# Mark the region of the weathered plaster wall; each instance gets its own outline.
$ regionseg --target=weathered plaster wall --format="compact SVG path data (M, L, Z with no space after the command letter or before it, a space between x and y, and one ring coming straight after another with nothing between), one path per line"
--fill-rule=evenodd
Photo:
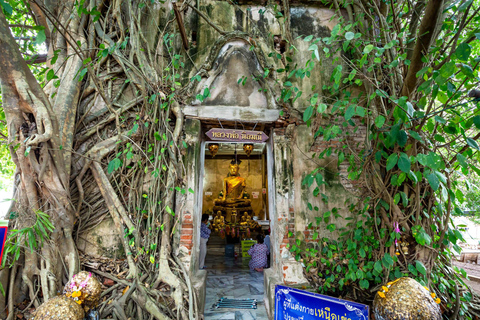
M216 62L224 62L231 67L226 70L219 70L217 65L213 65L212 70L208 71L208 77L202 79L195 93L201 93L205 87L211 86L212 96L202 103L209 105L233 105L257 107L263 105L262 97L254 92L268 88L268 92L278 97L281 89L277 82L281 83L286 80L286 74L275 71L285 68L285 60L281 61L272 57L269 53L277 53L278 48L274 42L274 37L283 40L287 39L284 18L276 19L272 10L265 10L264 6L246 5L234 5L227 1L203 0L198 2L200 10L205 13L214 24L226 32L237 31L243 33L243 37L247 39L247 43L238 38L229 42L220 50ZM313 39L329 37L332 29L338 22L334 10L321 6L309 4L298 4L290 7L292 42L286 45L287 49L291 46L296 48L289 51L293 58L292 65L297 64L304 68L306 60L313 59L315 63L311 71L311 77L299 79L295 77L288 78L303 92L309 92L313 84L318 88L329 82L334 66L343 63L339 56L333 57L326 56L331 51L331 46L327 46L317 41L320 61L312 57L312 51L307 50L312 43L303 41L304 36L313 35ZM196 46L190 50L196 64L200 65L211 58L209 50L223 37L203 19L197 19L195 15L191 13L186 19L187 27L196 32ZM308 105L306 101L311 98L306 94L298 98L294 106L299 112L303 112ZM236 82L243 76L250 77L243 85ZM191 69L188 80L196 74L197 69ZM269 75L264 82L263 77L265 69L269 69ZM255 55L264 62L260 63L250 56ZM228 86L217 87L219 83L225 84L227 80ZM272 101L267 101L268 108L272 108ZM259 77L259 81L253 81L252 77ZM197 99L191 104L200 104ZM222 91L226 91L223 95L219 95ZM271 99L267 94L267 100Z
M294 156L297 160L294 164L294 175L302 179L295 179L295 187L300 193L295 199L295 236L300 239L311 240L314 231L318 232L319 237L338 238L338 228L345 227L347 222L344 218L351 216L348 207L355 196L342 185L340 177L340 169L338 165L338 159L336 155L331 156L325 159L320 159L313 157L312 146L315 142L313 138L312 130L305 125L296 126ZM319 167L324 169L317 171L323 176L323 180L327 183L319 187L319 193L315 198L314 191L318 184L315 182L309 187L302 182L306 175ZM336 208L341 217L337 217L332 213L327 222L322 221L317 228L316 217L322 216L324 212L333 212ZM335 224L337 229L333 232L329 231L326 227L330 224ZM309 209L308 204L309 202L314 210ZM314 227L308 227L311 222ZM326 196L322 198L322 194ZM317 151L315 147L313 150Z
M125 252L121 240L116 233L111 232L115 228L113 220L108 215L104 220L90 230L79 235L77 246L80 251L93 257L108 257L116 259L125 257Z
M194 273L198 270L198 263L199 247L192 244L199 243L199 228L194 228L194 225L200 223L201 209L198 208L201 204L201 191L194 192L196 193L186 192L183 194L177 193L176 202L176 212L180 213L178 224L180 231L176 233L176 241L177 253L179 257L184 263L187 269ZM185 134L185 140L188 146L184 157L185 175L184 177L185 189L196 190L201 178L200 173L199 166L201 154L201 124L199 120L194 120L186 119L184 128Z

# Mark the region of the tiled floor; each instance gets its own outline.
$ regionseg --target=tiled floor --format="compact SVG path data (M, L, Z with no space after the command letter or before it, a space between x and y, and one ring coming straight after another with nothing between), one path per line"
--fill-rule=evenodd
M248 259L237 258L237 259L214 255L207 255L206 259L207 273L206 301L205 310L205 320L214 320L218 319L227 320L268 320L263 299L264 290L263 287L263 272L250 271L248 265ZM211 306L222 297L231 298L248 298L257 300L257 309L250 310L234 309L215 309Z

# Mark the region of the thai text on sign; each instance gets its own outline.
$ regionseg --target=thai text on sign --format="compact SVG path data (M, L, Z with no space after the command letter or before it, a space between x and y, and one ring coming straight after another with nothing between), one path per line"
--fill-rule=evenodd
M369 320L369 309L367 305L309 292L279 285L275 287L275 320L315 320L319 319L338 320Z
M259 143L264 142L269 138L265 133L261 131L239 130L230 129L212 128L205 134L212 140L219 141L242 142L255 142Z

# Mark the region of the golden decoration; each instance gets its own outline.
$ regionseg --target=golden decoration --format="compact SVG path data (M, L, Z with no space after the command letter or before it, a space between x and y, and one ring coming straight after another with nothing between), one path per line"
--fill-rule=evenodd
M440 302L439 298L435 299L436 295L423 286L414 279L406 277L402 277L388 283L379 290L373 302L372 311L376 319L392 319L415 320L442 320L440 307L438 305Z
M75 301L65 296L57 296L52 298L40 305L34 313L34 320L42 320L53 319L54 315L55 319L60 319L55 317L60 315L62 319L75 320L83 320L85 315L84 309Z
M253 144L244 144L243 147L243 149L247 155L248 158L252 152L254 148Z
M102 291L100 282L89 272L82 271L75 275L73 277L64 287L64 295L69 298L73 299L78 304L83 306L86 313L91 309L95 309L98 305L100 297Z
M209 147L210 154L211 152L212 157L216 157L215 156L217 153L219 149L219 144L213 143L215 144L209 144L208 149Z

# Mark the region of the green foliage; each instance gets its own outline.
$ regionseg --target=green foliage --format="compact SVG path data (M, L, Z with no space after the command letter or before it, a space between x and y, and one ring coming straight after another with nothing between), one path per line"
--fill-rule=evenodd
M446 271L447 262L453 255L450 247L459 252L457 241L463 240L449 218L461 210L465 196L455 172L480 174L477 164L479 147L480 109L477 99L468 98L468 92L479 84L480 47L477 34L480 18L475 13L479 4L471 2L453 2L445 12L445 18L439 31L429 48L415 65L423 64L416 72L414 81L406 82L414 58L408 50L416 50L419 39L416 35L417 29L408 30L412 7L390 3L389 13L384 16L377 11L374 19L356 14L351 21L341 17L329 36L315 39L313 35L305 36L304 41L312 42L309 51L322 50L326 54L319 59L315 53L303 65L288 63L283 71L288 80L283 83L281 100L292 103L303 79L309 77L318 60L332 65L331 81L320 88L312 88L310 92L301 92L309 98L302 119L308 125L315 123L315 138L326 142L334 140L340 142L337 148L330 147L315 156L321 160L333 155L338 157L338 164L346 163L348 167L348 178L352 180L366 179L370 198L364 200L360 199L350 207L351 218L344 229L339 222L331 221L330 211L322 212L308 200L307 208L318 212L314 232L314 242L310 247L299 239L290 249L297 260L303 259L307 275L314 279L321 292L328 293L346 294L354 287L363 289L366 296L372 295L368 289L402 276L411 276L424 284L431 283L447 309L452 307L447 302L455 298L455 283L465 284L461 278L465 271L456 268L452 274ZM360 126L367 129L366 144L353 146L350 138ZM304 178L303 184L311 188L313 197L320 196L319 187L313 188L315 171ZM319 229L335 232L333 236L318 239ZM406 255L394 245L403 242L408 248ZM459 18L470 19L471 25L466 29ZM394 231L396 222L401 224L400 233ZM418 261L415 257L429 255L428 259ZM462 304L461 309L464 314L468 313L466 304ZM369 25L378 27L372 35ZM284 61L293 62L293 58L286 56ZM369 2L372 8L378 5L373 2ZM414 46L405 49L409 42ZM322 194L322 201L329 201Z
M3 266L7 261L7 257L11 256L12 258L11 265L19 259L22 249L29 250L32 252L41 247L45 241L49 239L49 235L55 228L51 223L49 215L41 211L36 211L35 216L36 221L33 226L9 230L8 238L5 243L4 252L5 252L2 264Z

